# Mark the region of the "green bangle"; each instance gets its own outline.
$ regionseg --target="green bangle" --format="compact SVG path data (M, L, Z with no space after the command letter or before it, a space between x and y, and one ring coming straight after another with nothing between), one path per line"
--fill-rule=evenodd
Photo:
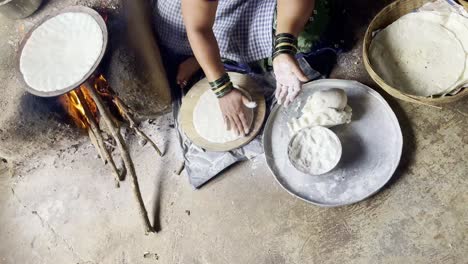
M212 89L216 89L224 85L229 82L230 82L230 78L228 74L226 73L218 79L212 82L209 82L209 83L212 88Z
M224 96L230 92L234 89L233 84L230 82L226 87L219 91L215 92L216 97L219 98L223 97Z

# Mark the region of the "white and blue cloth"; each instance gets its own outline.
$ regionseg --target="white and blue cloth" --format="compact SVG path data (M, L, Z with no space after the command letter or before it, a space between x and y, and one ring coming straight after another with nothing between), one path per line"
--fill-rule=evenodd
M215 22L213 30L219 46L221 55L223 58L239 62L254 62L271 56L273 43L273 24L276 5L276 0L218 0L218 7ZM156 0L153 5L155 26L158 38L159 44L170 49L177 54L191 56L193 53L189 43L182 16L181 9L181 0Z

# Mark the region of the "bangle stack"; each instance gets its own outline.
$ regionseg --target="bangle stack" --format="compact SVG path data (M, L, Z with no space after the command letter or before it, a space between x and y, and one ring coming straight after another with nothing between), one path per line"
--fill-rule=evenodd
M275 36L275 46L273 54L273 59L279 55L282 54L289 54L293 56L295 56L298 50L297 45L297 38L292 35L293 34L285 33L280 33Z
M226 72L223 76L218 79L214 81L209 83L213 92L215 93L216 97L220 98L224 96L233 90L233 85L228 74Z

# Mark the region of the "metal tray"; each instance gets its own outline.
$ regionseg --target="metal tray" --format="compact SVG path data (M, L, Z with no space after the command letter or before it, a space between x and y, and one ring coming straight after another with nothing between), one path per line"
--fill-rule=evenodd
M44 97L52 97L64 94L78 87L82 84L87 81L90 76L95 72L104 56L107 47L108 41L108 32L107 28L106 23L102 17L98 12L91 8L83 6L71 6L64 9L55 12L49 15L44 18L38 23L26 34L21 43L19 51L17 55L17 68L18 72L21 77L20 79L22 83L24 83L26 90L30 93L37 96ZM92 67L84 77L76 83L58 90L54 91L48 91L46 92L37 90L29 86L25 80L23 75L20 70L20 61L22 52L27 42L34 31L43 24L50 19L61 14L70 12L79 13L86 13L92 16L101 28L103 36L103 42L101 52L99 56L95 62Z
M319 206L328 207L344 206L364 200L379 191L390 179L398 166L402 152L403 140L401 130L396 116L385 100L375 91L359 82L353 81L326 79L312 82L305 85L301 94L292 105L287 108L276 106L273 110L267 122L264 133L264 149L268 166L280 185L291 194L305 201ZM343 155L337 167L329 173L318 176L313 176L302 173L292 166L287 155L287 151L290 135L286 124L291 118L300 116L303 107L308 97L316 91L335 87L344 89L348 96L348 103L353 109L352 123L331 128L341 140L343 147Z

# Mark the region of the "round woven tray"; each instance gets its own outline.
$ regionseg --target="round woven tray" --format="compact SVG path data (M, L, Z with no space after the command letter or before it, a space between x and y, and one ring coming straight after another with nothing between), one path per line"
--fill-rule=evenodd
M464 89L455 95L436 98L431 98L407 94L396 88L386 83L374 70L369 59L369 50L373 37L373 32L383 29L397 20L401 17L419 8L426 3L431 2L431 0L398 0L389 5L376 15L370 24L365 35L363 47L363 58L365 67L370 76L378 85L392 96L405 101L422 104L435 106L442 105L454 102L468 96L468 89Z

